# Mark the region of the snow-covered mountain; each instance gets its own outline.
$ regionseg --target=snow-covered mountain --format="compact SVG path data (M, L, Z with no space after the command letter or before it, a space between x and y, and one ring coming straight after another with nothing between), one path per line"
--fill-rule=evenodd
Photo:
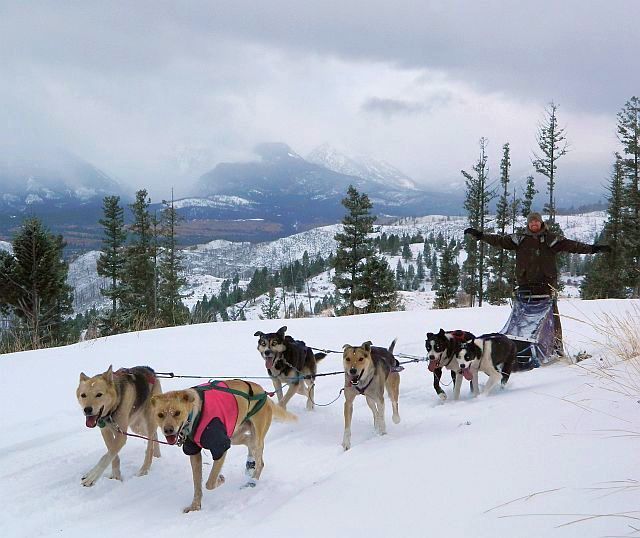
M14 153L0 154L0 208L20 210L42 204L55 205L59 207L86 203L109 194L119 194L122 190L117 182L95 166L64 150L49 150L40 152L18 154Z
M413 180L397 168L387 162L364 155L349 155L333 147L329 143L325 143L312 150L307 156L307 161L323 166L328 169L342 174L359 177L381 185L387 188L393 188L417 190L417 186Z
M75 395L80 371L92 376L106 370L145 364L158 371L209 378L247 377L272 390L256 346L255 331L268 332L286 324L291 335L315 347L333 350L370 340L383 347L397 337L395 352L400 356L424 357L424 333L442 328L464 328L479 334L498 330L510 314L510 306L400 312L347 317L215 323L129 333L63 347L2 355L0 382L0 428L0 481L0 524L6 537L119 538L123 537L234 536L329 538L364 537L555 538L634 536L637 525L638 493L636 447L639 424L639 358L624 359L611 352L610 334L596 330L590 320L619 319L638 324L639 300L563 301L565 340L572 353L583 350L594 356L576 365L563 361L527 372L515 372L503 390L473 399L465 386L459 402L451 401L452 388L447 374L444 388L450 399L442 403L432 388L432 378L424 363L407 363L400 375L399 424L391 423L390 405L386 406L387 435L377 436L365 397L355 398L351 450L342 450L344 378L340 354L330 354L319 364L314 412L306 412L304 397L294 396L287 408L299 417L296 423L273 422L266 437L264 470L255 488L245 488L246 447L232 445L224 464L225 483L215 490L204 490L201 511L183 515L182 508L191 502L193 487L189 459L179 447L163 445L147 476L135 476L143 460L145 441L130 437L120 454L123 481L109 480L110 468L92 488L82 487L79 480L106 452L99 430L87 428ZM196 379L161 379L163 391L182 389L200 383ZM203 455L205 479L211 469L209 453Z
M99 244L101 232L98 222L102 215L102 200L105 195L126 195L121 186L104 172L90 163L64 150L35 148L31 150L11 151L1 148L0 153L0 237L10 237L26 216L38 216L52 232L62 234L67 242L69 251L86 250L88 244Z
M368 195L377 215L406 216L435 212L452 214L460 211L462 200L460 193L439 193L418 189L413 181L393 167L370 158L351 159L332 153L335 158L332 163L327 149L322 160L319 149L315 154L316 163L303 158L284 143L265 143L254 148L258 159L247 162L220 163L213 169L199 178L196 189L197 195L207 200L222 196L250 201L250 205L230 207L207 207L206 203L200 202L181 208L188 215L198 214L200 218L262 219L265 223L280 226L280 237L299 230L339 221L345 213L341 203L350 184Z

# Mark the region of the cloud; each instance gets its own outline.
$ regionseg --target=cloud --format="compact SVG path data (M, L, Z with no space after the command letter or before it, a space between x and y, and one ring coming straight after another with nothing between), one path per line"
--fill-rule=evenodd
M363 102L362 109L364 112L379 113L385 116L390 116L398 114L408 114L425 111L424 105L420 103L404 101L395 99L372 97Z
M615 113L640 86L640 71L628 67L637 64L634 23L640 19L640 2L585 3L576 1L500 2L351 0L312 2L295 0L190 2L179 4L159 1L59 2L13 2L0 5L0 142L27 148L54 143L71 150L132 187L149 186L163 194L172 184L186 192L197 176L220 161L249 159L252 146L263 141L285 141L302 155L324 141L387 160L424 183L458 182L459 171L474 161L480 136L489 137L492 162L497 163L502 142L511 141L515 173L528 173L536 129L546 103L552 99L560 104L560 118L574 151L559 165L561 174L583 178L588 161L587 181L599 182L609 174L610 155L616 147Z

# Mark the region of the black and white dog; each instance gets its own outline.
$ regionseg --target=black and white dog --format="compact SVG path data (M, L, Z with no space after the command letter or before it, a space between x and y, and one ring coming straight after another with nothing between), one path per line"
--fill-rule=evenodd
M516 359L516 344L504 335L499 333L490 333L468 341L462 344L456 355L456 361L461 375L457 376L454 389L454 399L458 399L463 378L471 380L474 396L479 395L478 372L482 371L489 376L489 380L486 384L483 392L488 395L499 381L505 386L509 378Z
M458 330L445 332L442 328L438 333L427 333L425 345L429 362L428 367L429 371L433 373L434 379L433 385L436 392L442 401L447 399L446 394L440 385L440 381L443 367L450 370L452 379L455 383L456 378L456 374L459 370L456 360L456 356L462 344L466 341L475 339L474 335L466 331Z

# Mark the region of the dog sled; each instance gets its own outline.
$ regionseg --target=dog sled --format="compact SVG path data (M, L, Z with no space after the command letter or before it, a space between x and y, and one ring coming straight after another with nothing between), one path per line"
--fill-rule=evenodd
M556 357L554 353L555 334L554 327L553 296L546 294L534 294L525 290L517 290L513 299L512 311L507 322L500 332L515 342L517 349L517 365L515 369L527 369L551 362Z

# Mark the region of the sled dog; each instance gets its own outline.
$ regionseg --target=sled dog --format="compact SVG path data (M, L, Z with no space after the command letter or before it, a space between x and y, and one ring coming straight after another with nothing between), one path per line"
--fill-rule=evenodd
M395 424L400 422L398 407L400 377L398 372L403 369L394 357L393 351L396 341L395 338L388 349L374 346L368 341L359 346L352 346L346 343L343 347L343 366L345 373L344 435L342 445L345 451L351 447L351 427L353 408L353 402L356 396L364 394L368 405L373 413L374 427L378 434L382 435L386 434L384 393L385 387L392 404L393 414L392 419Z
M99 426L107 451L93 468L83 476L81 482L83 486L93 486L111 463L112 471L111 478L121 480L119 452L126 443L126 433L129 429L138 434L148 437L144 462L137 475L142 476L147 474L150 468L153 456L160 457L159 446L152 441L157 439L156 429L149 403L152 396L162 393L161 387L153 369L146 366L138 366L131 368L123 368L113 372L111 365L106 372L90 377L80 372L79 384L76 393L78 401L83 410L87 427L92 428Z
M433 373L434 380L433 385L436 392L442 401L446 400L446 394L440 385L443 367L451 371L451 377L455 384L456 375L459 371L456 360L456 356L463 342L476 338L473 334L466 331L458 330L445 332L442 328L438 333L427 333L425 344L429 361L428 366L429 371Z
M454 398L458 400L463 377L472 381L473 391L475 396L479 395L478 372L482 371L488 375L489 379L484 388L484 394L489 394L495 385L499 382L504 386L508 381L514 364L516 360L516 344L504 335L499 333L490 333L463 343L456 356L456 360L461 374L456 379L454 390Z
M279 404L286 409L287 402L297 393L307 396L306 408L311 411L314 406L314 377L317 371L317 363L327 355L323 353L314 353L303 341L297 340L285 334L288 327L284 326L274 333L265 333L258 331L253 335L258 337L258 349L265 362L265 366L274 386ZM287 384L288 388L286 393L283 397L283 384Z
M252 382L236 379L224 381L212 381L206 384L184 390L173 391L151 397L151 405L154 418L169 444L181 444L184 453L190 456L194 489L193 502L183 512L200 511L202 495L202 448L211 451L214 463L206 484L206 489L212 489L224 483L224 476L220 474L228 449L231 445L244 444L248 449L245 473L248 479L247 486L255 486L264 467L263 454L265 438L273 417L285 421L294 421L298 418L271 401L261 386Z

